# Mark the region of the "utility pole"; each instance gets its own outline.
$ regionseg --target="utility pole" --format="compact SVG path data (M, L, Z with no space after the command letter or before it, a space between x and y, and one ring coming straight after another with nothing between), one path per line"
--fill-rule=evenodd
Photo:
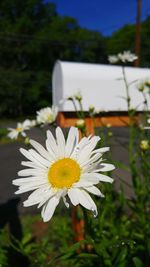
M136 24L136 29L135 44L135 53L138 57L138 58L135 62L134 66L137 67L141 66L140 65L141 48L141 10L142 0L137 0L137 9Z

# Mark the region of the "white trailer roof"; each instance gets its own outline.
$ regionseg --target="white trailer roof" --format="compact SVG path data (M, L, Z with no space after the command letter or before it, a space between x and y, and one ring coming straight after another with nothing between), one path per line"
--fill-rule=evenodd
M119 66L96 64L80 63L57 61L54 67L53 72L52 79L52 83L53 105L57 105L60 111L74 111L71 101L67 101L63 102L62 100L79 92L83 95L83 107L86 112L88 110L90 105L94 106L96 110L115 111L127 111L127 104L125 99L126 93L125 85L123 79L122 68L123 67ZM150 69L141 68L125 67L126 76L129 84L131 83L130 87L129 92L131 99L131 106L139 110L143 110L143 102L144 100L141 92L138 91L137 86L139 83L148 79L150 80Z

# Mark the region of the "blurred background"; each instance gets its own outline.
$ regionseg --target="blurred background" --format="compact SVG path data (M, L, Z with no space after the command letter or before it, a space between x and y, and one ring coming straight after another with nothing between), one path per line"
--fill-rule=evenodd
M52 90L51 79L52 71L55 61L59 59L66 61L80 62L101 63L108 64L108 54L115 54L129 49L139 55L139 61L135 63L143 67L150 67L150 42L149 38L150 34L150 4L149 0L133 0L129 1L121 0L112 1L112 0L103 1L95 0L91 2L75 0L56 0L52 1L32 0L2 0L0 3L0 118L13 118L32 115L40 108L50 105L52 100L51 94Z

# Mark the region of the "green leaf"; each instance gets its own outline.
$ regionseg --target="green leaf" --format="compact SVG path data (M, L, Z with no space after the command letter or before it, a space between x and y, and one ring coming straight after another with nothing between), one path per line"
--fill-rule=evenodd
M133 257L132 259L134 263L134 266L137 267L143 267L143 264L141 260L137 257Z

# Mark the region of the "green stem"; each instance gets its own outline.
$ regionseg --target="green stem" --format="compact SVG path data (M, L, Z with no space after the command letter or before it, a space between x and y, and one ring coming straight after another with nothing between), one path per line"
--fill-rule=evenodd
M80 100L78 100L79 104L80 111L80 115L82 119L85 119L85 115L83 109L82 101Z
M126 92L127 106L128 110L128 114L130 117L130 107L131 101L129 93L129 86L127 80L126 73L125 72L125 68L126 67L122 66L123 79L125 84Z
M74 108L78 118L82 118L79 111L78 110L74 99L70 100L72 101Z

